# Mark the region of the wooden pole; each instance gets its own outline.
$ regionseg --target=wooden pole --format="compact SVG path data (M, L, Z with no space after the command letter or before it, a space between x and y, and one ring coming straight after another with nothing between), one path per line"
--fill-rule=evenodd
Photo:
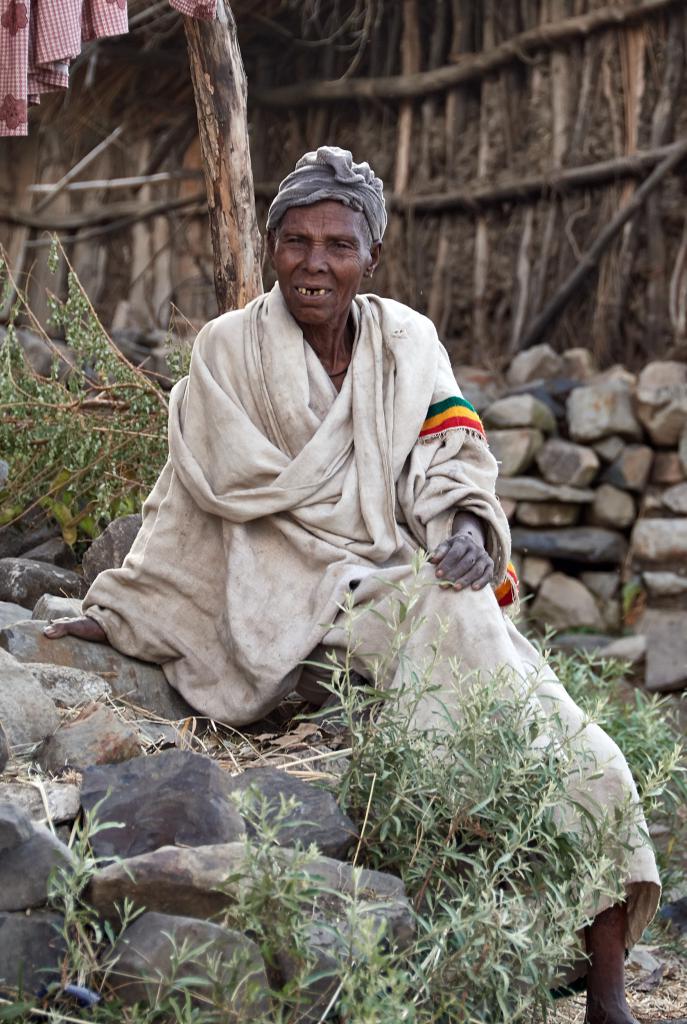
M208 21L186 16L184 21L196 106L210 221L214 266L214 282L219 312L240 308L262 292L261 263L262 245L257 223L249 144L246 100L247 88L234 19L228 0L218 0L216 21Z

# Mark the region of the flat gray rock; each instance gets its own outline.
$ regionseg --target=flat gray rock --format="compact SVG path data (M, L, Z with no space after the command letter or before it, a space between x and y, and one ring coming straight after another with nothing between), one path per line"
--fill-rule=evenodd
M487 428L509 428L530 427L538 429L545 433L550 433L556 430L556 420L550 409L546 404L530 394L520 394L500 399L490 405L484 412L483 417L484 423Z
M647 644L645 686L648 691L655 692L682 690L687 686L687 612L649 609L642 617L640 625L641 632L645 635Z
M16 603L32 611L35 604L43 594L48 593L69 597L83 597L87 588L83 577L69 570L41 562L21 557L0 559L0 600Z
M2 723L0 721L0 773L3 772L9 760L10 756L9 745Z
M529 501L554 501L569 503L593 503L595 493L593 490L563 485L554 485L532 477L498 477L496 484L496 493L501 498Z
M338 858L343 857L357 837L355 826L351 819L341 811L334 797L328 790L305 782L276 769L268 768L255 768L228 778L229 793L245 793L252 789L258 798L263 799L268 806L267 821L273 823L283 801L294 800L295 807L281 821L276 840L283 846L293 846L297 842L306 849L313 842L323 855ZM248 823L248 835L255 835L252 827Z
M0 558L19 557L32 548L59 535L59 528L53 523L45 521L37 525L21 528L17 526L5 526L0 531Z
M638 520L633 529L631 539L631 556L634 562L648 568L664 568L671 571L677 566L683 566L687 557L687 517L671 519L647 518Z
M93 643L70 636L52 641L43 635L44 621L30 621L0 630L0 646L22 663L44 663L75 668L104 677L116 698L153 712L163 718L175 720L193 715L193 711L168 683L160 667L123 655L108 645Z
M640 444L633 444L625 446L615 459L605 470L603 476L603 481L621 489L637 493L641 493L647 485L654 461L655 456L653 451L649 446Z
M20 913L0 913L0 990L4 987L15 989L22 985L27 992L33 994L53 981L59 981L62 963L66 953L66 944L60 932L63 924L63 918L54 912L33 912L30 916Z
M140 757L121 763L85 769L81 795L83 810L90 811L100 802L97 818L102 822L122 823L123 828L104 829L93 836L91 842L97 857L129 857L171 845L195 847L236 841L245 835L245 826L231 795L231 778L208 757L186 751L168 750L149 756Z
M601 614L594 598L587 588L579 580L558 572L554 572L545 578L532 605L530 613L532 618L555 629L566 629L582 627L598 628L603 623Z
M687 515L687 482L683 482L670 487L665 491L662 497L663 505L671 512L678 515Z
M106 680L98 674L67 666L49 664L37 662L26 662L25 667L31 671L43 689L59 707L75 708L83 704L104 699L112 696L112 688Z
M76 564L76 559L72 548L60 537L55 537L25 551L24 557L35 561L44 562L72 570Z
M666 360L649 362L643 369L639 376L637 388L637 408L639 417L649 433L654 444L661 446L673 446L677 444L681 433L687 422L687 366L682 362Z
M41 825L35 825L27 814L10 804L1 804L0 809L0 829L2 852L0 859L0 911L17 911L42 906L47 901L48 879L53 871L60 868L69 869L73 864L73 857L68 848L48 829Z
M544 443L544 435L540 430L529 428L489 430L488 435L489 445L493 455L499 464L500 475L507 477L515 476L526 471L533 461L536 454Z
M635 521L637 512L634 499L631 494L608 483L604 483L598 488L592 507L590 517L591 522L597 526L623 529L629 526Z
M112 521L98 538L89 547L83 559L83 570L86 581L90 585L101 572L106 570L120 567L129 551L140 529L142 522L142 516L137 514L120 517Z
M670 597L675 597L687 594L687 576L669 571L649 571L642 574L642 578L650 596L659 598Z
M600 461L593 449L558 438L548 439L535 457L539 470L547 482L557 486L562 485L585 488L593 481L600 467Z
M88 767L122 762L137 757L142 753L137 730L119 719L112 709L93 703L85 708L80 718L63 725L42 744L37 754L37 760L45 771L58 774L68 768L82 771Z
M30 612L23 606L10 602L0 602L0 628L31 618Z
M36 620L53 621L54 619L66 617L70 618L79 617L82 613L82 601L77 598L67 598L45 593L39 598L34 607L31 618Z
M575 525L579 519L581 506L577 504L556 502L543 502L539 501L531 502L524 501L517 504L516 515L517 521L525 526L564 527Z
M577 388L571 392L567 402L567 413L570 437L574 441L581 443L595 442L611 435L618 435L629 439L638 440L642 435L642 428L634 412L632 390L624 381L616 380L595 383Z
M198 917L212 916L232 905L251 883L250 850L242 841L191 848L165 847L149 853L115 862L100 869L90 882L88 898L92 906L105 918L114 919L117 907L127 898L148 910ZM348 899L356 895L361 915L374 914L386 923L388 932L397 946L404 947L411 941L414 934L413 918L402 881L390 874L362 869L356 879L356 871L350 864L325 857L315 857L297 868L308 878L312 892L312 915L322 920L336 920L344 916ZM287 866L297 856L294 850L279 846L274 851L275 859Z
M627 543L622 534L607 529L591 527L578 527L544 530L527 529L516 527L512 532L512 546L513 550L540 557L575 561L587 564L618 564L623 561L627 550Z
M117 942L113 951L116 963L109 979L114 995L126 1005L141 1002L156 1006L174 992L175 952L183 946L194 952L203 949L181 967L182 974L193 979L186 983L192 1005L198 1009L220 1013L216 1019L224 1024L236 1024L249 1021L269 1012L268 982L263 961L257 946L243 934L215 924L190 918L156 913L145 913L131 924ZM180 993L179 1000L183 1003L184 995Z
M4 650L0 649L0 720L4 728L10 748L21 747L41 742L56 730L60 721L56 706L49 696L45 693L31 671Z
M0 804L9 803L24 815L29 817L36 823L43 823L47 821L48 815L55 825L73 822L80 810L80 792L77 785L46 780L42 783L42 790L45 797L45 804L39 787L30 783L12 782L0 783Z
M560 376L564 370L563 358L547 343L543 343L516 354L509 367L507 377L509 384L514 386L535 380L553 378Z

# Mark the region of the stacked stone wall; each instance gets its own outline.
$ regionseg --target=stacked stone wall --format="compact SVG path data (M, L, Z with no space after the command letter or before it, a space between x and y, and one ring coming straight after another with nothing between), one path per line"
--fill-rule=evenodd
M482 415L491 448L500 465L497 492L511 524L514 560L521 582L522 614L536 629L555 628L560 646L599 649L628 656L643 666L644 683L649 690L677 690L687 686L687 365L674 361L650 361L637 376L619 365L598 373L588 350L574 347L560 355L545 343L516 356L504 376L477 367L454 366L462 391Z

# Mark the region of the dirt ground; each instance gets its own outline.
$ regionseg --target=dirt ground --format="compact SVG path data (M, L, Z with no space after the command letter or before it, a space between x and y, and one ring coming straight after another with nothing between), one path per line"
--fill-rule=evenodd
M630 1008L640 1024L666 1024L671 1021L677 1024L687 1024L687 949L679 956L674 953L663 953L659 947L637 947L637 957L632 956L627 967L627 991ZM553 1024L584 1024L585 999L583 995L559 1001L552 1019ZM642 959L645 952L659 962L659 967L651 970L652 964L640 966L635 959Z

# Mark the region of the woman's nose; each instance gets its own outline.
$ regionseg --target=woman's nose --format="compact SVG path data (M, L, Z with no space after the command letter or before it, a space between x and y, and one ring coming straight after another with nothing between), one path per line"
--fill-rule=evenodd
M325 247L318 245L310 245L306 253L305 262L305 267L308 271L315 272L327 269L327 256Z

